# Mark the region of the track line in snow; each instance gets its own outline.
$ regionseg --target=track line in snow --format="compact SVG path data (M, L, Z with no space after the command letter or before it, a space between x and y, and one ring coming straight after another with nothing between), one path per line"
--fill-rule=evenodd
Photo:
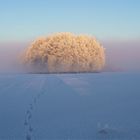
M33 138L34 129L32 123L33 114L34 114L33 112L37 103L41 96L45 93L44 89L46 86L46 76L40 83L38 86L39 86L39 92L36 94L35 95L32 99L32 100L29 104L27 109L25 115L24 125L26 130L25 136L26 140L32 140ZM40 80L39 78L38 80Z

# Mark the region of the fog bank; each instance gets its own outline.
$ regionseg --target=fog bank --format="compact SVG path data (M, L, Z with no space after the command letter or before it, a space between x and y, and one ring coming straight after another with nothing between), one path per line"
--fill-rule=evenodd
M112 41L108 40L110 41L100 41L104 47L105 48L106 58L106 62L103 71L108 71L106 72L113 71L140 71L140 41ZM28 41L30 42L21 42L15 43L11 42L7 43L0 43L0 72L24 72L25 74L26 70L25 68L22 64L21 66L21 55L28 47L32 41Z

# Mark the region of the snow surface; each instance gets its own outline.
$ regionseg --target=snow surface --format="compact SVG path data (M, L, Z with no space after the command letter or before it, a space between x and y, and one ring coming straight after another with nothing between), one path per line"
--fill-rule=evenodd
M115 73L104 73L82 74L14 74L0 75L0 140L45 140L49 139L74 140L112 140L139 140L140 138L140 73Z

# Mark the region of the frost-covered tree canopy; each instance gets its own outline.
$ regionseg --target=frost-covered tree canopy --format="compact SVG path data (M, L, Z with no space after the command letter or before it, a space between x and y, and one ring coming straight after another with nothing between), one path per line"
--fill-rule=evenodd
M58 72L91 72L100 71L103 67L105 62L105 58L104 49L96 39L90 36L82 35L75 35L71 33L57 33L46 37L40 38L34 41L31 46L26 49L24 56L24 61L27 65L32 67L32 70L38 72L47 72L51 73Z

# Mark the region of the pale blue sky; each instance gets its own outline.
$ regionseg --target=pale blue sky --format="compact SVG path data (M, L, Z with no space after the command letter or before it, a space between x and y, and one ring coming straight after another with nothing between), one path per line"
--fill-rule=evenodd
M0 42L11 41L27 41L35 38L39 36L46 35L55 32L66 32L83 33L93 35L100 39L107 40L117 39L125 40L136 39L140 39L140 0L0 0Z

